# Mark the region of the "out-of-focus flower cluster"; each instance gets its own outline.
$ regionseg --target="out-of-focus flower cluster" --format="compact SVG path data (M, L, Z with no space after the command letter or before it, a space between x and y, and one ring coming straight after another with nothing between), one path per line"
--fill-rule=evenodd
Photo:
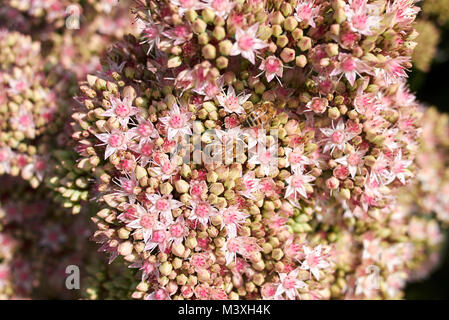
M416 47L412 57L415 68L424 72L428 72L430 70L432 62L437 54L439 39L440 41L440 31L434 23L428 20L424 19L419 19L415 25L416 30L420 33L416 40L418 44Z
M422 3L423 12L428 16L436 17L437 18L437 22L441 25L448 25L449 21L449 14L447 10L449 3L447 0L427 0Z
M75 122L73 138L78 142L78 152L96 180L93 190L104 207L94 219L98 228L95 237L112 259L119 255L142 271L142 281L133 294L134 298L157 299L219 299L256 298L277 299L354 298L399 298L412 270L418 268L425 253L436 249L440 240L438 225L434 220L427 223L396 201L403 187L413 181L422 115L405 81L417 35L412 24L419 10L412 1L174 1L142 1L135 11L144 26L139 40L131 36L118 44L105 60L103 75L90 75L80 87L79 108L73 115ZM415 219L427 232L421 239L406 228Z
M75 80L83 78L86 74L100 69L99 57L107 50L108 46L125 33L132 32L135 28L126 2L119 5L116 1L90 1L80 6L71 2L63 3L59 1L7 1L0 12L1 20L0 27L8 28L1 31L0 38L2 50L0 58L0 130L0 174L20 175L35 187L39 185L47 172L53 172L49 161L56 148L67 149L67 145L61 145L60 141L55 141L54 137L57 133L60 139L64 140L64 133L60 134L68 115L66 106L70 104L76 91ZM26 16L23 20L24 24L33 27L25 31L28 35L6 30L24 30L16 25L22 20L10 13L15 11ZM68 9L78 7L81 13L73 16L77 21L78 25L71 26L72 13ZM65 20L66 24L58 23ZM65 137L71 136L65 132ZM70 154L70 149L64 152ZM57 157L56 162L61 162Z
M11 299L129 299L132 292L138 282L133 269L126 268L122 263L107 264L104 256L98 254L96 246L88 240L92 233L92 225L85 216L72 216L60 209L59 205L50 200L46 195L46 189L31 190L28 184L15 178L1 177L0 183L11 187L10 192L2 192L0 198L0 300ZM68 266L79 267L80 283L79 290L69 290L66 283Z
M0 174L10 174L14 176L20 175L35 187L42 181L47 162L45 158L46 144L47 137L56 133L66 112L66 103L64 99L68 81L55 83L55 74L46 69L45 61L40 54L40 43L32 41L30 37L22 35L16 32L0 31L0 45L1 49L0 61Z
M96 71L99 67L99 58L107 49L109 45L126 34L135 32L137 25L133 23L133 19L129 11L129 1L105 0L74 1L70 0L58 1L49 0L41 1L22 1L8 0L0 10L0 26L9 29L32 35L34 40L42 41L42 53L48 55L53 68L62 68L75 72L80 80L87 73Z
M415 68L425 73L429 72L432 64L434 60L439 63L443 62L448 59L448 52L441 38L441 36L445 34L449 25L449 12L447 9L449 6L449 1L445 0L426 0L419 3L422 9L416 23L415 27L420 35L416 40L418 44L413 55L413 63Z
M99 9L103 7L99 6L103 3L105 10L93 11L90 6L85 5L86 14L80 18L80 25L79 29L67 29L62 33L54 32L49 35L48 40L52 45L52 50L50 53L50 58L54 65L71 70L76 73L78 79L83 79L87 73L95 72L101 69L100 62L100 58L114 42L121 38L126 34L136 32L138 25L133 23L133 18L129 10L129 1L123 1L119 4L114 4L114 1L92 1L88 3L97 4Z
M447 114L442 114L433 107L423 109L422 127L419 142L419 149L415 162L415 178L410 185L402 188L398 195L398 208L394 214L396 227L392 230L398 233L399 221L407 222L400 228L407 233L409 240L413 242L415 253L412 262L414 267L410 269L409 276L410 280L422 279L426 276L440 263L441 246L443 239L442 228L447 227L449 221L448 210L448 202L444 195L448 187L448 173L447 169L449 144L444 138L449 130L449 124Z
M0 9L0 194L2 252L0 256L0 298L88 298L127 297L126 282L132 283L132 274L120 268L102 266L104 260L89 243L90 225L88 221L90 205L81 206L81 202L89 200L86 189L88 182L82 177L83 169L76 169L76 154L71 137L69 105L73 103L73 96L77 89L76 80L100 69L99 57L107 51L109 45L128 32L133 32L136 27L132 22L127 1L67 1L4 1ZM81 267L82 291L70 291L65 286L65 269L69 264ZM38 188L42 181L44 186L35 191L7 176L18 176L29 181L32 188ZM104 275L113 274L117 283L114 289L116 293L108 292L114 287ZM78 218L68 216L64 208L70 208L73 213L84 213ZM94 279L85 277L95 271ZM19 215L17 219L10 216L15 213ZM57 242L63 238L61 246ZM124 274L129 274L126 281Z
M425 111L422 123L422 132L420 140L420 151L417 156L416 161L416 179L414 180L415 190L410 188L405 190L407 195L414 198L414 202L418 205L419 211L434 217L446 225L449 223L449 203L447 197L444 196L449 187L449 172L447 167L449 143L445 138L449 132L449 120L447 115L439 113L435 108L429 108Z
M79 291L67 289L65 283L67 266L72 265L80 266L82 273L85 267L95 255L95 251L88 242L92 227L84 217L68 215L45 197L45 190L41 189L31 192L30 187L23 182L7 177L1 177L0 182L7 185L11 188L9 192L2 192L0 200L0 298L49 298L66 299L79 297Z
M9 19L5 23L17 30L22 31L26 30L31 32L34 27L48 28L52 29L57 28L63 28L64 26L79 27L75 20L67 20L67 18L76 18L88 15L98 14L109 14L115 7L119 5L119 0L28 0L4 0L4 6L0 9L0 13L4 19Z

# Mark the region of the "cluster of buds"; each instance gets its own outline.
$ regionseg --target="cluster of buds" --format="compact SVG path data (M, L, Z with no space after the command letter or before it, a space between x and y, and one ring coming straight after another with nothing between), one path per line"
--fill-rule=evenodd
M89 182L86 170L77 163L76 162L76 154L71 151L61 149L51 150L51 172L48 172L45 181L46 185L52 192L52 196L54 201L60 204L63 208L70 209L73 214L77 214L81 212L84 206L86 212L90 210L88 202L89 198L88 190Z
M87 22L82 24L80 30L65 30L62 34L58 32L51 33L49 37L52 44L52 48L47 58L53 69L58 71L60 79L64 79L64 71L69 70L74 73L77 79L84 79L86 74L100 72L101 66L99 57L103 55L108 49L109 45L127 33L136 33L137 24L133 24L129 9L129 2L123 1L119 4L109 1L89 1L89 5L95 6L97 11L87 15L89 11L86 6ZM51 169L47 173L46 185L53 193L53 199L57 202L61 203L64 208L70 208L73 214L77 214L85 207L86 213L91 210L88 200L87 186L89 177L84 173L91 168L87 162L76 162L77 155L73 141L70 137L72 133L70 121L66 121L49 153L51 159L50 163ZM70 99L75 93L70 92Z
M183 150L175 151L176 147L183 145L182 137L199 129L200 144L206 147L214 144L210 136L208 141L205 127L219 125L218 109L212 102L200 105L211 107L209 111L189 102L191 94L181 96L168 81L161 91L153 90L147 83L157 83L159 75L143 70L148 56L136 38L128 37L127 42L120 43L108 59L114 61L110 70L105 70L107 77L90 76L80 88L83 93L78 99L83 108L72 116L77 122L73 136L79 143L80 162L87 162L92 168L92 174L98 179L94 190L100 193L100 202L104 202L109 206L98 212L94 219L99 229L93 238L104 243L102 250L111 253L111 260L120 254L135 267L142 270L142 281L132 296L136 298L193 298L212 299L271 297L273 287L282 282L276 297L299 297L299 288L303 297L329 297L328 284L331 280L332 265L329 259L330 247L317 241L309 242L304 235L293 235L286 224L295 209L289 202L279 196L284 183L277 178L278 173L270 177L255 177L255 165L249 164L244 155L239 162L227 165L183 163L183 158L192 145L189 138ZM198 120L192 129L192 116L198 112ZM123 71L112 68L123 63ZM288 117L285 113L283 125L287 123Z
M150 0L141 2L134 11L144 27L139 40L131 36L116 45L105 60L103 73L89 76L80 86L79 107L74 114L74 137L81 160L96 183L91 189L103 207L93 219L98 229L94 236L112 260L119 255L142 272L142 279L132 297L148 299L287 299L400 297L411 272L429 247L439 244L438 223L416 219L396 201L400 190L412 180L422 115L405 82L417 34L412 25L419 10L412 1L292 1ZM411 220L428 231L424 240L406 228Z
M113 0L87 0L88 3L98 12L110 13L115 7L119 5L123 5L123 2L127 3L125 2L127 1Z
M16 32L3 31L0 34L0 45L1 49L0 57L0 175L9 174L16 176L21 175L23 179L30 181L31 185L37 187L42 180L47 167L46 153L49 137L57 132L65 114L66 104L63 99L69 81L59 81L55 74L46 69L45 61L40 54L40 43L32 41L30 37L22 35Z

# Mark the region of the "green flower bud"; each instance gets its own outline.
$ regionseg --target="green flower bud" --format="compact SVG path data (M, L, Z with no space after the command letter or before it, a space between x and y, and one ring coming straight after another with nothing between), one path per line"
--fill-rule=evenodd
M272 29L272 34L275 38L276 37L280 36L283 32L283 30L281 26L279 25L274 25L270 28Z
M276 11L270 15L270 23L273 25L281 25L284 21L285 19L281 12L277 11Z
M178 193L187 193L189 189L189 183L181 179L180 179L175 182L175 188Z
M289 40L287 36L286 35L282 35L277 38L276 45L281 48L285 47L289 42Z
M281 53L280 56L282 60L286 63L290 62L295 60L295 50L294 50L290 48L284 48Z
M214 29L212 34L215 39L219 41L223 40L226 36L226 32L224 28L220 26L216 26Z
M346 17L345 10L342 8L340 8L335 11L333 16L336 22L339 24L343 23L346 19Z
M198 42L199 44L205 46L203 45L207 45L210 41L210 38L207 32L205 32L198 35Z
M228 58L224 57L218 57L216 61L217 65L217 68L220 69L226 69L228 66L228 62L229 64Z
M217 196L224 192L224 187L222 183L213 183L210 188L210 192L213 194L217 195ZM214 176L216 175L218 178L218 175L215 174Z
M171 272L173 269L173 267L171 263L167 261L165 262L164 262L159 266L159 270L162 276L168 276Z
M265 25L261 25L258 30L258 31L257 35L259 39L264 40L264 41L269 39L272 36L273 32L271 27Z
M207 8L202 10L202 16L203 20L207 23L211 23L213 22L215 18L215 14L214 10L210 9L211 8Z
M296 66L303 68L305 67L307 63L307 59L305 55L301 55L297 56L295 60L296 64Z
M295 30L295 29L298 25L298 21L292 16L289 16L284 22L284 29L291 32Z
M171 194L172 190L173 192L173 188L172 185L168 182L164 182L166 183L162 183L159 188L161 193L161 194L166 195Z
M171 57L167 62L167 67L170 68L174 68L178 67L182 64L182 60L181 57L177 56L173 56L175 57Z
M232 42L229 40L222 40L221 42L220 40L218 47L219 45L219 51L222 55L227 56L230 54L233 45Z
M207 59L211 60L216 58L216 50L215 46L211 45L212 44L208 44L202 48L202 54L205 59Z
M198 244L197 245L197 241L195 237L188 237L185 241L185 243L186 247L190 249L194 249Z
M121 228L118 230L118 234L119 238L125 240L129 238L130 231L125 228Z
M297 45L300 49L301 51L305 51L309 50L312 46L312 42L311 38L307 37L303 37L298 41Z
M327 44L325 48L325 51L329 58L330 57L337 56L339 52L339 48L338 44L334 43L329 43L331 44Z
M340 113L339 109L335 107L333 107L328 109L328 114L331 119L335 120L339 118L341 114Z
M197 19L198 15L195 10L191 10L193 9L189 10L185 13L185 15L186 19L191 22L193 23L196 19Z
M206 21L205 23L202 19L196 19L192 25L192 29L195 33L200 34L205 32L207 27Z
M272 258L278 261L281 260L284 255L283 251L281 250L283 249L277 248L275 250L274 248L271 254Z
M124 241L126 242L122 242L118 247L118 253L122 255L123 256L127 256L131 254L133 250L133 244L129 241Z

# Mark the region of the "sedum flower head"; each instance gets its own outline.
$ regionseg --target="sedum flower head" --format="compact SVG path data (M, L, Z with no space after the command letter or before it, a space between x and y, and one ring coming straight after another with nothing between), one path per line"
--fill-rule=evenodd
M255 299L401 298L406 283L438 246L440 240L438 222L428 222L401 201L402 188L411 188L417 173L416 156L419 151L422 114L413 94L407 88L406 79L416 38L413 22L419 10L412 1L228 1L167 1L143 1L135 11L142 26L140 39L130 36L116 45L105 59L103 73L91 75L80 85L79 108L74 116L73 137L77 144L80 163L95 160L85 173L96 182L90 187L102 208L93 219L98 228L93 237L112 260L119 256L141 271L142 281L131 296L135 299ZM275 108L258 124L247 117L263 112L258 107L268 104ZM232 149L244 148L247 152L239 153Z

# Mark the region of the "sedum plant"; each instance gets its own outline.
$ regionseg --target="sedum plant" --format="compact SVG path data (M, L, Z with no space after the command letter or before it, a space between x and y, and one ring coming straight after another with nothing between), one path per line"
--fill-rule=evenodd
M428 71L432 54L422 48L435 48L439 37L428 20L414 21L420 9L413 0L229 0L140 0L118 7L117 1L78 1L88 20L78 31L63 29L65 3L51 6L39 1L10 1L0 14L15 17L18 24L0 32L0 85L6 93L0 96L0 174L25 177L38 192L46 192L48 214L32 216L42 224L58 228L60 237L75 237L74 241L61 240L62 252L55 264L66 265L75 260L88 272L80 298L91 299L403 299L406 283L425 277L438 263L449 209L441 191L446 189L447 117L420 104L407 86L407 73L414 63L419 70ZM36 297L40 290L53 297L52 280L30 284L27 292L18 290L8 268L18 251L30 256L20 242L52 246L54 242L11 220L15 212L24 212L22 203L11 201L17 194L1 191L1 220L6 230L14 230L0 252L0 297ZM108 262L86 247L88 232L106 255ZM30 274L46 274L48 266L29 263ZM125 15L130 8L137 21L131 25ZM101 54L114 39L122 38L100 58ZM24 128L20 120L32 119L32 126ZM91 233L87 224L89 216L96 227ZM50 105L55 114L50 118L44 112ZM80 228L70 227L70 221L80 221ZM75 217L66 214L60 207L79 215ZM53 257L43 256L53 268ZM82 78L77 89L71 81ZM29 23L19 17L33 17ZM75 236L81 228L84 236ZM23 108L29 117L22 118ZM136 35L123 35L137 30Z
M439 246L438 223L416 220L431 232L418 240L405 227L415 217L409 209L400 210L399 194L413 179L416 169L414 162L419 146L422 112L405 82L417 34L412 24L419 10L412 1L193 1L142 1L134 11L144 26L139 39L130 37L119 43L104 61L103 75L90 75L80 86L80 108L72 115L76 122L73 137L78 143L80 163L87 163L96 182L93 190L103 208L94 219L98 229L94 237L113 258L119 255L142 271L142 280L133 294L133 298L156 299L236 299L399 298L412 271L420 266L420 257Z

